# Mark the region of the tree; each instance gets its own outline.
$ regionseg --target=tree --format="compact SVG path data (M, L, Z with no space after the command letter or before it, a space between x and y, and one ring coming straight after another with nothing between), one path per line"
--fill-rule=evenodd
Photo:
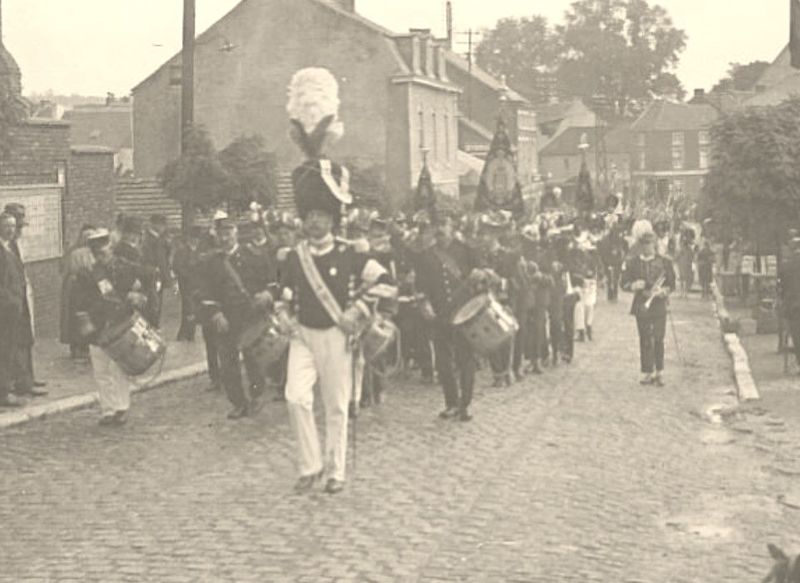
M738 63L731 63L726 77L720 80L712 89L713 92L729 91L733 90L740 91L750 91L754 89L758 81L770 64L765 61L754 61L745 65Z
M227 176L227 186L222 193L224 197L233 208L240 211L244 210L254 201L259 203L263 206L269 206L274 203L277 197L276 166L274 156L266 150L264 141L261 136L241 136L219 153L219 160Z
M10 152L12 145L12 136L13 128L23 121L28 115L28 111L26 103L14 89L10 76L6 75L0 74L0 158L6 157Z
M498 21L493 29L483 31L483 38L476 50L476 62L490 73L497 76L505 75L509 85L535 103L547 102L552 90L549 81L553 77L560 61L560 40L546 18L535 15L531 17L515 18L504 18Z
M646 0L576 0L565 15L565 24L557 28L563 47L563 60L559 70L559 87L566 94L587 98L599 94L613 100L617 114L624 115L656 96L668 96L683 95L683 90L677 78L671 72L677 64L686 43L686 34L675 27L667 11L658 5L651 6Z
M208 210L222 202L228 181L228 176L220 162L218 154L207 131L200 126L192 126L187 131L184 151L181 157L167 164L159 175L159 179L170 197L179 201L183 204L185 211Z
M703 215L713 219L723 232L742 237L755 243L760 251L774 248L789 225L797 221L800 208L800 98L794 97L776 106L761 108L750 108L722 118L712 129L712 164L701 202Z

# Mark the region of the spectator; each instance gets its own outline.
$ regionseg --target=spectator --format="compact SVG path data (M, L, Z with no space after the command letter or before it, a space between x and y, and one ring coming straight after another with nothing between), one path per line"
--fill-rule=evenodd
M13 252L11 244L16 230L16 218L7 212L0 215L0 325L3 331L0 335L0 407L20 407L26 402L12 393L14 386L14 357L16 346L16 341L22 321L23 303L25 299L25 283L22 263Z
M707 240L703 243L703 247L697 256L698 272L699 280L702 290L702 298L711 298L711 285L713 277L713 267L715 259L715 254L711 247L711 243Z
M71 358L78 360L89 360L89 345L81 336L78 330L78 324L70 301L71 291L78 276L85 271L90 271L94 264L94 258L88 246L88 236L94 231L94 227L90 225L84 225L81 229L78 239L64 256L61 269L62 277L62 289L60 311L61 320L60 337L62 343L69 345Z
M196 294L199 288L199 282L201 258L201 252L200 247L202 238L206 235L207 229L201 225L193 224L187 234L177 247L174 258L174 270L177 277L181 301L181 325L176 339L190 342L194 341L196 330L198 324L197 315Z
M174 289L174 283L171 262L172 252L170 243L167 239L167 220L163 215L155 214L150 217L149 226L144 235L142 245L142 265L155 269L156 273L154 301L148 304L147 320L156 328L160 327L160 323L163 300L163 293L165 288Z
M684 239L681 244L677 259L678 268L680 277L681 293L681 297L687 298L694 281L693 265L695 258L695 249L693 243Z
M792 340L796 361L800 366L800 238L794 238L791 243L791 256L781 264L779 275L780 295L783 308L783 314L788 323L789 330Z
M22 235L23 230L28 224L26 220L26 214L24 205L17 203L9 203L3 210L16 218L16 232L10 244L11 251L17 258L22 266L25 283L25 291L22 316L23 320L18 330L16 341L16 350L14 355L15 381L15 389L19 394L35 396L45 396L48 392L42 389L46 384L35 379L32 349L34 343L33 324L30 306L28 300L28 283L25 275L23 262L18 242Z

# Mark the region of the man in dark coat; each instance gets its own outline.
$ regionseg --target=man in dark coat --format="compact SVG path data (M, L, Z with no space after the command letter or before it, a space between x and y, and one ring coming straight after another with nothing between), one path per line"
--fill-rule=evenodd
M25 298L23 305L23 319L18 333L14 358L15 378L15 389L18 394L34 396L42 396L48 393L41 388L47 384L36 380L34 371L33 354L34 341L32 315L28 301L28 289L27 278L24 273L24 265L18 243L24 229L27 225L25 207L18 203L11 203L6 205L4 210L16 218L16 231L10 245L12 251L21 264L26 283Z
M800 238L795 237L790 242L790 249L788 255L780 265L779 274L779 285L784 316L788 322L791 337L796 360L800 367Z
M177 340L193 341L198 323L197 316L197 293L200 287L201 267L201 251L200 246L201 240L208 230L201 225L195 224L190 227L185 237L177 246L174 257L173 268L177 278L181 302L181 324L177 336Z
M236 224L228 218L218 222L217 231L221 248L210 253L203 265L203 274L199 296L204 318L212 325L215 332L220 370L220 380L234 408L227 416L231 419L239 419L258 409L258 395L244 387L241 372L241 357L239 343L242 333L254 318L260 301L259 294L251 295L247 289L241 274L243 269L243 252L238 242L238 230Z
M167 238L167 221L163 215L155 214L150 217L148 229L144 233L142 243L142 256L143 264L151 268L155 269L156 275L154 299L152 306L148 311L147 317L151 324L156 328L160 326L161 313L163 304L163 297L164 289L172 288L174 284L172 273L172 252L171 245Z
M454 222L452 216L435 216L436 243L427 253L420 255L417 267L417 286L427 299L430 309L425 310L431 317L438 378L444 390L445 409L439 416L444 419L457 418L463 421L471 420L469 409L473 395L476 365L473 350L460 332L452 325L451 320L456 311L471 299L467 279L478 264L471 249L454 237Z
M18 407L24 405L25 401L13 394L14 384L14 356L16 352L16 340L23 321L23 309L26 285L21 261L14 253L11 245L16 229L16 218L7 212L0 215L0 328L2 332L0 336L0 407Z

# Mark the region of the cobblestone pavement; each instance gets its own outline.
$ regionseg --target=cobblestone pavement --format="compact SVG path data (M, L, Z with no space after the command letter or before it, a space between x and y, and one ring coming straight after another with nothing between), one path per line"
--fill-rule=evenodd
M579 345L576 363L505 389L479 389L470 425L435 419L442 400L438 389L399 382L382 408L367 410L359 419L357 468L342 495L293 495L293 451L284 407L273 403L256 419L228 423L224 398L188 382L138 397L129 426L116 430L96 426L96 411L77 412L0 433L4 452L0 461L0 581L308 581L405 581L746 582L761 580L768 570L767 541L800 552L798 496L791 490L799 475L797 427L756 407L732 409L731 372L709 304L678 299L673 310L685 364L679 362L672 339L668 345L668 387L661 389L638 386L635 326L624 304L600 306L594 342Z

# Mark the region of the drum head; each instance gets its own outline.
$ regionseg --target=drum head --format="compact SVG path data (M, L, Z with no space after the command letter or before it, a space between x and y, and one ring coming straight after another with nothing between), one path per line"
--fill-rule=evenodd
M468 322L485 309L491 301L487 295L479 295L467 302L463 307L458 310L452 320L453 325L458 326Z

